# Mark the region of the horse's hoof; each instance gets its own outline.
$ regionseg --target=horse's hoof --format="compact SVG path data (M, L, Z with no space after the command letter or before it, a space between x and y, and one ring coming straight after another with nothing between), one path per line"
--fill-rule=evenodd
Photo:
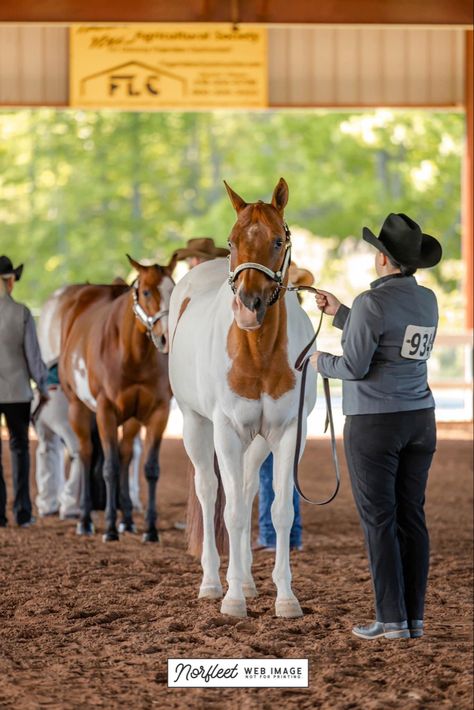
M242 585L242 589L243 593L246 598L253 598L258 596L258 592L256 587L254 583L252 582L250 583L245 583Z
M223 591L221 586L213 585L201 585L199 591L198 598L202 598L217 599L222 598Z
M157 530L151 530L145 532L142 537L142 542L147 543L149 542L154 543L159 541L159 537L158 532Z
M114 530L110 531L107 531L102 537L102 541L106 543L107 542L119 541L119 536L118 531Z
M132 522L128 522L122 521L119 525L118 529L119 533L136 533L137 529L136 525Z
M243 600L224 599L221 604L221 613L226 615L243 618L247 616L246 602Z
M93 524L91 521L87 522L79 521L76 526L76 534L80 536L91 536L95 533L95 529Z
M276 616L286 618L295 618L303 616L303 613L300 605L297 599L287 599L276 601L275 610L276 608Z

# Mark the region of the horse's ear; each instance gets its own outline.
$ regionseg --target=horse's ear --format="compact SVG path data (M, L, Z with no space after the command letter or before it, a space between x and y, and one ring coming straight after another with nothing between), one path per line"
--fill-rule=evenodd
M248 204L236 193L230 187L224 179L224 184L233 206L237 213L243 210Z
M177 258L178 256L176 252L174 252L169 262L165 268L165 270L168 274L169 276L173 276L172 275L177 263Z
M131 265L138 271L139 271L143 268L141 264L135 260L128 254L126 254L127 257Z
M281 216L283 216L284 209L288 201L289 191L288 186L286 182L282 177L275 188L272 196L272 200L271 204L277 209Z

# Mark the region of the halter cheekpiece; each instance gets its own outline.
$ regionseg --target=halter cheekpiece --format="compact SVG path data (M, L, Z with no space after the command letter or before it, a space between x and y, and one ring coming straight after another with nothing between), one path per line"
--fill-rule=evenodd
M169 310L161 310L157 312L152 316L148 315L138 301L139 291L139 283L137 278L132 284L133 294L133 311L136 317L147 329L147 335L151 340L154 346L158 349L160 345L159 337L158 339L153 331L154 325L163 317L169 313Z
M273 305L278 299L281 289L284 288L283 281L291 261L291 233L286 221L283 223L286 240L284 259L281 267L278 271L274 271L260 263L254 262L246 262L237 266L234 271L230 271L230 255L229 258L229 273L228 282L231 287L235 295L237 291L235 282L240 273L246 270L253 269L261 272L277 284L276 288L267 304L269 306Z

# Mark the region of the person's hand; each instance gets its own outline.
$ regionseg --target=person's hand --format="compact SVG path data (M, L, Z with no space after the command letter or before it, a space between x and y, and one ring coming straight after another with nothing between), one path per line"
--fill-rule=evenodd
M321 353L320 351L317 351L311 355L310 358L310 362L315 371L318 372L318 363L319 357Z
M317 289L315 298L316 300L317 307L326 314L329 315L335 316L341 304L339 300L331 293L320 289Z

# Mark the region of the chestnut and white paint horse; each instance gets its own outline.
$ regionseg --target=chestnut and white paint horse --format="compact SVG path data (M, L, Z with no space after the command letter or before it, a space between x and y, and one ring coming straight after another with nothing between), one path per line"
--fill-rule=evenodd
M69 417L71 425L78 439L83 470L81 506L81 520L76 531L83 536L93 533L89 474L92 454L91 423L95 413L104 456L104 475L107 493L105 542L119 540L119 531L116 524L118 491L124 520L119 527L122 532L135 531L128 485L128 470L132 454L133 440L141 424L146 428L144 459L145 476L148 484L148 503L145 517L146 529L143 538L146 542L158 542L156 500L156 489L159 476L159 449L168 418L171 396L168 374L168 306L174 283L172 276L175 260L167 266L143 265L129 257L130 264L138 271L138 277L132 288L126 285L72 285L58 292L51 298L43 315L45 324L55 324L49 339L49 349L59 351L59 373L62 386L69 401ZM123 438L118 440L118 426L123 426Z
M230 275L227 259L218 259L200 265L187 274L176 286L170 301L170 378L173 391L184 416L184 444L195 469L195 488L203 512L202 579L199 596L213 598L223 596L219 574L219 559L214 536L214 510L218 482L212 461L216 452L226 498L224 517L229 537L228 590L220 606L223 613L236 616L246 616L246 598L257 594L251 571L252 560L250 530L252 502L258 487L258 471L269 452L273 451L275 500L272 506L272 518L277 534L276 553L273 580L277 588L276 615L295 618L303 613L292 590L289 556L289 536L293 518L293 490L292 467L295 448L300 375L293 367L296 358L313 334L311 323L293 293L285 293L290 259L290 235L284 220L284 211L288 198L288 184L281 178L274 191L271 204L260 202L248 204L225 184L238 218L229 237L230 257ZM306 435L306 417L315 404L315 374L311 370L305 399L303 441Z

